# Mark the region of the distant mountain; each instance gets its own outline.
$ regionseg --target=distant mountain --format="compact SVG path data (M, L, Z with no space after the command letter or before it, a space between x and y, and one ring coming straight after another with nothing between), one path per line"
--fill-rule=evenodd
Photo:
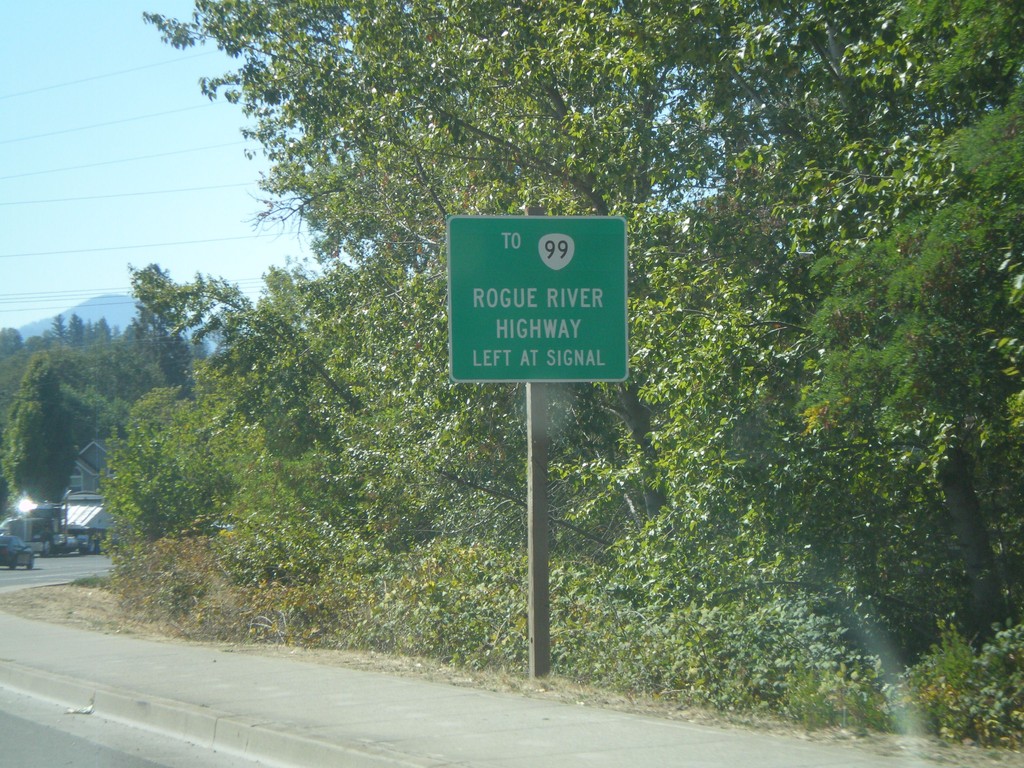
M104 318L111 329L123 332L135 317L136 313L135 301L132 296L124 295L110 294L93 298L45 319L28 324L18 329L24 339L42 335L52 328L53 319L59 314L63 316L66 322L71 316L76 314L86 323L95 323Z

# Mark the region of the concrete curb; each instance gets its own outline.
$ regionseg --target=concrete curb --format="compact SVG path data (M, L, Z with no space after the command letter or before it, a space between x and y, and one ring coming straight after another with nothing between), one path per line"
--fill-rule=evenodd
M94 713L104 718L190 742L206 748L255 759L284 768L304 768L311 765L342 765L353 768L437 768L451 763L358 745L343 745L286 731L269 722L259 722L227 712L112 688L19 665L0 659L0 686L76 709L91 705Z

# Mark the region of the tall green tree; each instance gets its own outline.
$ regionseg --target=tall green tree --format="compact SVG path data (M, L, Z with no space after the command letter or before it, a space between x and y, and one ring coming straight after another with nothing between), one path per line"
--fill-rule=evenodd
M69 332L67 322L63 314L59 314L53 318L50 329L45 333L48 337L54 340L59 344L67 344L69 341Z
M808 417L814 429L843 428L886 435L893 446L917 457L916 465L935 479L970 583L971 600L965 611L971 633L984 633L991 624L1017 614L1020 595L1007 579L1007 563L997 561L997 539L1004 542L1022 498L1015 468L1018 440L1009 403L1021 390L1020 378L1011 374L994 340L1022 334L1021 319L1008 302L1010 275L1004 265L1020 247L1024 233L1019 222L1024 196L1017 164L1024 155L1019 133L1011 128L1022 121L1021 98L1016 95L1010 105L983 118L978 125L955 134L949 145L950 179L945 201L934 209L909 219L889 237L822 267L836 278L835 290L819 312L816 326L826 343L822 379L811 400Z
M191 385L193 353L188 342L179 331L171 327L166 319L152 308L143 303L138 306L138 313L124 333L125 341L134 346L135 356L155 367L165 386L182 388L187 391ZM152 264L138 271L143 275L150 274L157 279L166 279L166 274L157 264Z
M20 332L12 328L4 328L0 330L0 360L4 360L18 352L23 348L24 343Z
M1006 431L1006 398L1018 386L1003 374L993 339L1016 332L1006 305L1008 276L998 268L1019 238L1012 225L1020 196L1011 162L978 164L981 157L1017 157L1012 129L995 142L996 131L970 126L999 119L1020 83L1020 51L1008 42L1023 30L1018 4L743 4L706 12L708 33L718 25L722 65L706 67L706 105L723 129L723 177L719 192L693 209L673 274L658 275L665 298L661 306L692 342L680 355L655 345L666 376L647 391L673 410L658 436L662 455L675 468L672 498L684 502L656 530L680 534L692 508L693 524L714 537L708 544L758 566L738 570L750 580L806 587L898 624L901 643L920 648L935 614L956 614L971 634L986 636L993 622L1015 615L1019 602L996 555L1012 530L1015 492L1005 480L1019 475L1014 437ZM935 603L916 611L921 588L936 596ZM915 563L904 578L892 578L900 563Z
M37 501L62 499L77 454L72 434L72 414L63 392L59 372L48 354L40 353L32 358L22 380L4 432L5 448L3 456L4 475L10 488Z
M519 212L525 204L542 205L551 213L641 214L632 235L637 261L635 288L643 289L646 258L659 231L657 208L698 188L707 175L703 149L693 169L688 147L679 158L674 141L682 127L670 120L670 110L685 100L675 36L686 31L665 8L656 17L609 1L586 9L570 3L512 5L494 2L446 6L442 14L429 1L396 6L378 1L337 6L299 2L284 8L255 3L203 4L187 24L150 16L176 46L211 39L240 60L239 72L206 82L208 94L224 93L258 120L254 132L274 164L267 190L282 197L269 216L303 215L318 235L317 248L326 257L341 253L358 262L383 254L400 257L408 269L442 279L444 218L455 212ZM620 481L640 485L640 503L653 513L664 501L650 439L651 415L632 385L609 389L602 401L632 439L637 471Z
M67 330L67 343L74 348L81 348L85 346L86 334L86 325L80 316L76 314L72 314L68 321Z

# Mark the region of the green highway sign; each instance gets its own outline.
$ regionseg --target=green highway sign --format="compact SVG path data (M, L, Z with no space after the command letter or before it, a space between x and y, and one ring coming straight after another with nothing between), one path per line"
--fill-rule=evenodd
M449 270L448 281L450 372L453 382L623 381L628 376L626 223L622 217L455 216L448 219Z

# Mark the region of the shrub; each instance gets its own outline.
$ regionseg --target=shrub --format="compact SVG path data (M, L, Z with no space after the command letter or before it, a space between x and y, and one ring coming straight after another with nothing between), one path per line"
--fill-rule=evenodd
M972 739L983 745L1019 748L1024 744L1024 623L999 629L976 653L969 643L953 626L940 625L940 642L933 646L930 653L907 674L907 683L912 699L936 731L945 738L955 740Z
M553 652L558 670L586 682L729 711L761 711L795 719L812 728L839 725L889 729L888 705L879 680L877 659L861 657L842 641L844 630L836 621L815 614L802 601L778 599L754 606L741 602L716 606L692 604L665 610L644 610L600 592L599 580L578 570L572 576L563 568L553 574Z
M394 558L377 574L372 613L362 628L363 646L409 655L426 656L472 668L521 668L527 659L526 626L525 563L513 554L483 546L465 546L443 541L436 541Z
M112 584L121 597L126 609L137 615L153 620L166 621L181 627L195 621L207 597L216 586L226 581L214 555L209 538L203 537L162 538L147 547L123 548L115 552Z
M356 544L357 540L342 536L324 521L315 520L288 528L279 521L255 516L216 536L217 553L234 582L245 587L261 587L269 585L314 585L324 581L326 577Z

